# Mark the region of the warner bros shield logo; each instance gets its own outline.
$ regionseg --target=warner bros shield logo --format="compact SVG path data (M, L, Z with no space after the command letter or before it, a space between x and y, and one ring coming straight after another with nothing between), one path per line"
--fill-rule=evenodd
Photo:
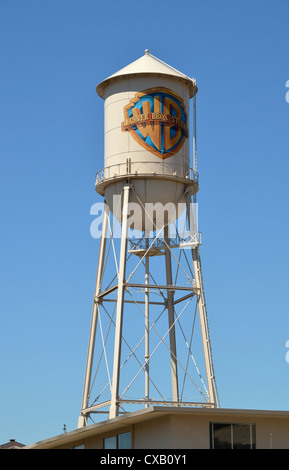
M141 146L161 159L165 159L175 154L180 150L188 136L187 115L185 107L182 98L170 90L165 88L153 88L136 93L135 97L124 107L124 120L121 127L123 132L130 132L131 135Z

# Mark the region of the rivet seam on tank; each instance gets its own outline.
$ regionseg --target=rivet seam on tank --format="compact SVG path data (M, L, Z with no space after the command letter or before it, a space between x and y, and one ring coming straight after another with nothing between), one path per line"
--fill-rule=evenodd
M124 120L121 125L122 132L129 132L138 144L161 159L166 159L174 155L180 150L189 134L187 126L187 113L182 98L172 91L166 88L156 87L136 93L134 98L124 107Z

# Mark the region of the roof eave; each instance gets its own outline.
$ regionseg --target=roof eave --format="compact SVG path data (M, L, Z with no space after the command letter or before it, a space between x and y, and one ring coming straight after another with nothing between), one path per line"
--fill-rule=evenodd
M102 98L104 99L104 95L106 87L111 83L118 80L122 78L133 77L137 77L135 76L147 74L151 76L160 76L165 77L170 75L163 73L158 73L142 72L144 73L140 73L121 75L114 77L110 77L105 80L98 85L97 84L96 90L97 94ZM196 85L196 81L192 79L173 76L174 79L177 80L184 82L184 84L188 87L189 91L189 97L191 98L197 94L198 88Z

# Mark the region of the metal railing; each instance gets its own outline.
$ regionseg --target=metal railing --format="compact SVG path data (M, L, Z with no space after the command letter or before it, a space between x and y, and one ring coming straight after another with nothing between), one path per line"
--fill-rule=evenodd
M134 176L146 176L151 175L152 177L157 176L167 176L191 180L197 183L198 181L198 175L197 171L185 165L179 165L163 162L131 162L129 158L128 161L108 166L100 170L96 173L96 185L105 181L105 180L119 177Z
M130 239L130 253L138 250L150 251L148 250L152 248L165 249L166 247L171 248L179 247L182 248L195 248L202 244L202 236L201 232L196 232L192 234L187 233L182 236L178 234L173 237L170 237L166 242L163 237L147 238L144 236L141 238L136 238Z

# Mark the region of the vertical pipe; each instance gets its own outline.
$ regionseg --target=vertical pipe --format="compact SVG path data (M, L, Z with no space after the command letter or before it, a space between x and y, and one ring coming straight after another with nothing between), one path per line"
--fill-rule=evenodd
M121 356L122 329L123 319L124 291L127 250L127 243L129 207L129 194L130 186L126 185L123 191L122 225L119 268L118 277L117 311L116 312L115 340L114 351L114 358L113 371L111 395L111 402L109 414L109 418L113 418L119 415L119 405L118 401L119 395L120 362Z
M145 288L145 399L149 401L149 288ZM147 253L145 259L145 284L148 285L149 283L149 253ZM148 249L149 240L146 237L146 249ZM146 402L146 407L150 406Z
M197 172L197 150L196 131L196 94L193 98L193 168L194 172Z
M196 93L193 98L193 164L194 180L197 175L197 144L196 125ZM193 198L195 204L196 202L196 194L195 192Z
M90 390L90 386L94 352L97 321L99 305L98 302L98 296L100 292L102 283L103 275L103 269L105 250L106 245L107 231L109 215L109 210L108 205L104 202L104 209L102 225L102 230L100 244L98 264L94 297L89 342L85 376L83 396L82 403L82 409L87 408L89 399ZM81 414L78 423L78 427L84 427L87 423L87 417Z

